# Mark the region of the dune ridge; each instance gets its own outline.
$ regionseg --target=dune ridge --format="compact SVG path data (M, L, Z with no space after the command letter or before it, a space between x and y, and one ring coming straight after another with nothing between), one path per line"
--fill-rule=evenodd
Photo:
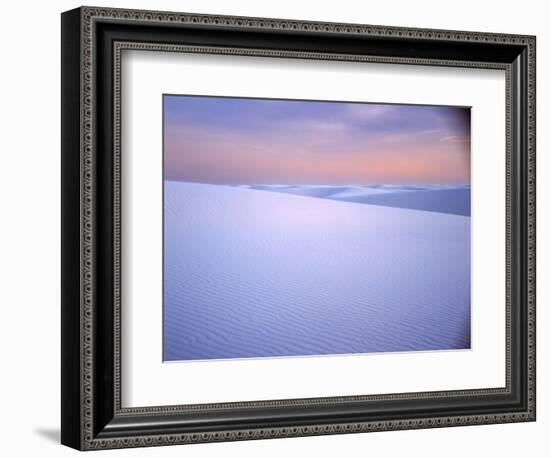
M471 215L470 189L469 185L392 185L388 184L362 185L281 185L259 184L242 186L252 189L291 194L342 201L420 210L469 216Z

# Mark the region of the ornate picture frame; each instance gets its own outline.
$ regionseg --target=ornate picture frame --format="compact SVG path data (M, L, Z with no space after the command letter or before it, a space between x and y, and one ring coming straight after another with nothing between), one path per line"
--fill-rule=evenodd
M83 7L62 14L62 444L81 450L87 450L224 441L502 423L535 420L535 102L535 37L529 36L256 18ZM490 388L253 401L137 407L125 407L121 401L121 269L125 269L121 259L121 56L125 50L324 60L504 70L506 77L506 248L506 386Z

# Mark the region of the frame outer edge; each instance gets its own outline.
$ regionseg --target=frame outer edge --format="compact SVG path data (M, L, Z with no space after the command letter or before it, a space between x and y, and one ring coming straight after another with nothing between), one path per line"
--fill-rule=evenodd
M83 359L81 351L82 328L81 315L81 220L81 104L80 100L81 86L81 55L80 32L81 18L79 8L63 13L61 19L61 105L62 109L61 120L61 257L62 261L61 274L61 443L76 449L82 449L81 432L82 405L81 366Z
M528 312L528 369L527 379L528 411L529 420L536 421L536 292L536 37L532 36L527 43L528 72L527 81L528 105L527 109L528 137L527 145L528 165L528 212L527 216L528 232L528 245L527 249L528 255L528 302L527 306Z
M82 306L81 317L81 326L83 330L83 335L80 342L82 354L81 367L81 399L80 438L81 450L95 449L94 444L94 391L93 387L94 379L94 357L93 347L94 325L93 321L94 307L94 236L95 190L94 155L94 117L95 97L93 72L94 34L89 7L80 7L80 34L81 58L80 62L81 108L81 129L80 133L81 147L81 213L82 223L81 246L81 302Z
M470 31L433 29L365 24L327 22L291 19L217 15L179 12L138 10L105 7L83 6L82 10L86 19L104 19L145 23L157 23L236 28L243 29L296 31L310 33L334 33L342 35L357 35L377 37L383 36L397 38L407 38L464 42L478 42L495 43L507 45L526 45L536 38L531 35L524 35Z

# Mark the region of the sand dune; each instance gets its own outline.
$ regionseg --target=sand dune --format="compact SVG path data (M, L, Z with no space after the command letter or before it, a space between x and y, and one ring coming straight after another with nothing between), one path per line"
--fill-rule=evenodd
M265 192L248 188L165 181L164 360L181 360L408 351L470 348L470 217L309 197L279 192Z
M351 202L387 206L470 216L470 187L462 185L458 186L446 185L397 185L380 184L376 185L356 186L306 185L250 185L249 189L261 190Z
M437 190L427 190L412 192L400 192L386 193L374 195L368 195L346 196L344 201L403 208L453 214L466 216L470 216L470 189L439 189Z

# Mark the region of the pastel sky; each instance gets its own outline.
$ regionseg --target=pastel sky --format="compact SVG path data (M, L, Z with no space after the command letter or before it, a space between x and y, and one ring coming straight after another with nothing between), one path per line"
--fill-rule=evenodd
M457 107L304 101L265 99L164 95L164 133L165 179L218 184L375 184L380 183L403 184L470 184L470 108Z

